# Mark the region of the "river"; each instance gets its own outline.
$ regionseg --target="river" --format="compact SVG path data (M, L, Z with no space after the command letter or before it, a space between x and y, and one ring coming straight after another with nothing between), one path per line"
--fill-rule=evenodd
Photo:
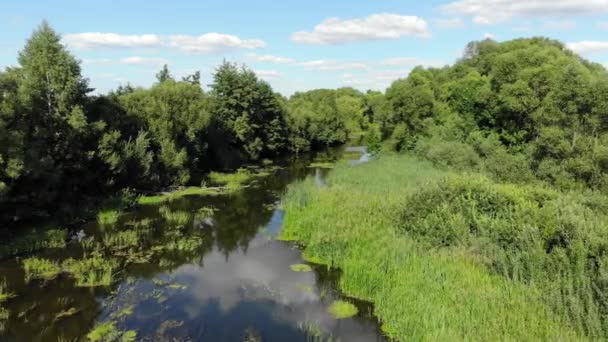
M17 295L2 305L10 311L10 317L2 325L1 341L86 341L88 333L98 324L111 323L120 332L133 331L137 333L136 341L346 341L385 341L374 316L372 304L344 297L336 288L340 272L311 264L312 271L297 272L295 265L307 264L294 244L277 240L283 221L280 199L289 184L313 176L321 187L325 182L325 176L330 170L310 167L311 157L274 163L265 176L256 177L240 190L224 195L186 196L164 204L141 206L120 217L118 223L103 227L94 222L83 226L84 240L98 241L128 230L145 230L146 234L137 241L142 245L113 250L113 257L121 261L110 287L78 287L73 278L65 274L49 280L26 281L21 257L0 261L0 280L6 279L7 289ZM35 255L60 262L70 257L77 259L90 252L75 240L65 248L40 251ZM348 301L358 307L358 314L349 318L337 319L327 311L335 300ZM177 228L163 220L163 211L192 213L192 219ZM343 152L332 151L315 156L315 161L336 161ZM203 219L197 219L198 212L208 212Z

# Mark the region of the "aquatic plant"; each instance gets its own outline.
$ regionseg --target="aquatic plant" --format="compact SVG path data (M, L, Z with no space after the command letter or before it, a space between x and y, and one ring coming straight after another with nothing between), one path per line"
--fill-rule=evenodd
M5 278L4 280L0 281L0 304L16 296L15 295L15 294L7 290L7 283Z
M113 259L106 259L98 255L95 255L81 260L69 259L63 262L64 269L74 277L76 281L76 286L81 287L89 287L108 286L112 284L114 274L118 266L118 262Z
M67 232L62 229L38 229L24 235L19 236L2 243L0 246L0 258L4 258L20 254L29 253L42 249L53 248L65 248L67 237Z
M30 257L32 258L24 259L22 262L25 274L25 280L28 281L35 279L39 279L48 280L53 279L62 272L60 265L56 262L48 259L35 257Z
M103 209L97 213L97 222L101 225L112 225L118 222L119 216L120 218L121 213L119 210L111 209Z
M311 266L306 264L294 264L290 266L291 270L295 272L311 272L312 270Z
M344 301L336 300L329 306L328 311L334 318L338 319L342 319L351 317L357 315L358 311L357 307L351 303Z
M59 321L73 316L79 313L81 311L80 310L73 307L70 308L62 311L55 315L55 321Z
M183 226L191 222L193 216L192 213L186 211L180 210L173 211L170 207L166 206L162 206L159 208L159 212L166 221L168 223L175 226Z
M120 331L116 326L114 322L110 321L108 322L98 323L87 335L88 341L93 342L134 342L137 337L137 332L133 330L125 331Z
M113 250L122 250L134 247L138 247L140 243L140 231L136 230L128 230L124 231L114 232L104 235L103 242L104 246Z
M237 170L238 171L233 173L229 173L211 172L208 177L211 181L216 184L223 185L230 191L234 191L239 189L248 181L252 178L253 174L247 169L242 168Z
M149 196L142 196L138 198L137 203L141 205L157 205L172 201L181 197L188 196L194 196L217 195L222 193L218 189L210 188L202 186L203 187L189 187L178 190L164 194Z

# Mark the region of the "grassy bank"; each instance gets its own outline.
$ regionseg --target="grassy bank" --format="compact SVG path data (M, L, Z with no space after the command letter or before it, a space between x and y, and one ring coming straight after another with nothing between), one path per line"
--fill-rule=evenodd
M458 175L436 170L428 163L401 156L384 156L373 162L355 167L338 166L329 177L327 187L318 187L310 180L291 186L284 202L286 215L282 239L299 241L306 246L304 254L308 260L340 268L344 272L339 284L347 294L374 302L376 313L388 335L400 340L584 340L584 335L598 337L602 335L601 308L593 293L587 291L593 282L583 260L571 261L568 248L555 243L555 258L544 244L565 232L558 229L544 231L533 239L534 232L541 228L532 226L557 209L557 201L564 200L560 194L541 188L528 188L497 184L479 175ZM570 225L583 224L587 227L595 223L581 220ZM552 221L545 220L560 227L558 214ZM537 211L539 203L547 205L546 211ZM586 255L584 246L579 246L579 255Z

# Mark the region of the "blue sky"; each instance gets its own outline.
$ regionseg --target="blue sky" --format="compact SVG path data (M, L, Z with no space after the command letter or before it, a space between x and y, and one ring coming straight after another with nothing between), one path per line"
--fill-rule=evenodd
M350 86L360 89L384 89L392 80L405 76L414 65L439 66L452 63L457 59L468 42L489 37L501 41L519 37L544 36L560 40L587 59L608 65L608 0L447 0L417 1L395 0L322 0L292 1L248 0L216 1L174 0L105 0L89 1L67 0L19 0L0 3L0 67L15 65L18 52L35 27L45 18L64 38L65 45L82 61L84 74L98 92L105 92L129 81L133 85L148 86L154 82L154 75L165 62L174 75L180 77L200 69L204 84L210 83L213 70L224 59L246 64L279 91L287 95L297 91L325 87L330 88Z

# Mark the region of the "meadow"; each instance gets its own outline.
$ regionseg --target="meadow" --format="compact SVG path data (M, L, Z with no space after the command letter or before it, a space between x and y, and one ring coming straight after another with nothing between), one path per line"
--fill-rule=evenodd
M286 214L282 239L296 241L304 245L304 255L309 261L341 269L340 288L349 295L374 302L375 311L388 335L399 340L573 340L602 338L606 336L604 302L602 298L606 235L605 198L596 193L563 193L541 185L500 184L480 174L438 170L433 164L408 156L387 154L369 163L354 167L340 165L330 174L326 187L317 187L311 179L291 186L283 203Z

